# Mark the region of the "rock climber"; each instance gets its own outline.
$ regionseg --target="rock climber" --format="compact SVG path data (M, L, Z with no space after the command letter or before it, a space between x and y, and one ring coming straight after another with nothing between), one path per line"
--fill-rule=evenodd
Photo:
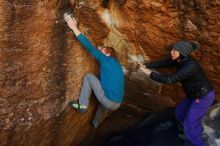
M92 92L93 91L97 99L101 105L102 106L107 109L113 111L118 109L122 103L124 95L124 86L125 82L124 75L121 64L119 62L116 58L114 49L111 47L106 46L95 48L87 38L81 33L77 27L77 25L76 20L69 15L65 13L65 20L67 23L69 27L74 33L76 37L82 46L99 62L100 66L100 78L99 78L94 75L90 73L86 74L84 77L83 84L81 90L81 91L78 102L71 101L69 104L71 108L77 110L82 113L87 111L89 104L90 97ZM93 120L93 124L96 128L98 123L97 119L100 119L101 113L102 112L96 112L95 118Z

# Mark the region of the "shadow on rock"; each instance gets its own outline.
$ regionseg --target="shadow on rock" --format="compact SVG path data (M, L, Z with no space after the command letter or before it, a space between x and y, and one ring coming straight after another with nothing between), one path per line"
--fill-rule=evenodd
M141 122L135 126L125 131L115 134L108 139L103 145L106 146L120 146L124 145L129 146L182 146L191 146L191 145L185 138L181 131L183 131L182 128L178 123L175 118L174 111L175 110L170 108L165 110L157 112L152 114L146 118Z

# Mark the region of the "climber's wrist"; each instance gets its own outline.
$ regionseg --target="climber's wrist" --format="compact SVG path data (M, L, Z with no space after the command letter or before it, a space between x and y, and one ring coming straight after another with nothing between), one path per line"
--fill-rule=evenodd
M72 27L74 28L71 28L75 35L77 36L81 33L77 27Z

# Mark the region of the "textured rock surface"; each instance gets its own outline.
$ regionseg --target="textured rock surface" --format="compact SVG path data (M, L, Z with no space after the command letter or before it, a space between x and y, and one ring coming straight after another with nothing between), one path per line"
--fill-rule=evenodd
M177 102L183 97L183 93L179 85L161 85L151 81L141 73L136 71L134 62L138 60L144 60L148 61L166 57L169 53L172 44L177 41L182 39L198 41L201 45L200 51L195 54L208 74L216 89L217 94L219 94L220 80L219 71L220 73L220 29L219 24L220 2L217 0L180 0L182 1L172 0L167 1L159 0L139 0L135 1L127 0L124 6L119 6L116 0L110 0L109 9L105 9L100 6L99 0L61 0L44 0L40 1L28 0L0 0L0 104L0 145L5 146L12 146L16 145L21 146L27 145L38 146L61 146L76 145L82 141L91 131L91 127L89 123L95 111L97 102L93 99L88 113L81 115L74 111L68 110L67 103L71 100L76 100L80 90L82 78L86 72L91 72L98 75L99 70L97 62L86 52L82 48L75 39L65 24L62 18L63 12L72 9L79 23L79 27L86 36L96 45L103 44L113 46L118 54L118 58L125 68L127 76L126 101L120 111L125 116L132 112L141 116L125 119L124 121L131 124L136 121L148 111L152 111L173 105L173 100ZM113 129L119 130L122 124L117 124L117 120L114 120ZM108 131L109 127L104 127L103 131ZM169 70L161 70L165 72Z
M220 103L217 104L211 108L207 114L203 119L203 123L202 123L204 130L204 138L206 138L207 144L209 146L219 146L220 144L220 123L219 125L220 121Z

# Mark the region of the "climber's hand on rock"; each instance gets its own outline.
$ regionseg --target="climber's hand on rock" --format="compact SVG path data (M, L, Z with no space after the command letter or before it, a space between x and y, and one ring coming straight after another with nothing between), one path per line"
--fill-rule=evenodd
M146 67L145 65L141 64L139 64L140 70L146 74L149 75L151 74L152 70L151 70L147 68Z
M77 23L74 17L73 19L70 14L64 14L64 18L70 28L71 29L72 29L75 35L78 36L81 34L80 29L79 31L77 27Z
M72 30L76 28L77 28L77 23L74 17L73 19L69 14L64 14L65 21L66 21L68 25Z

